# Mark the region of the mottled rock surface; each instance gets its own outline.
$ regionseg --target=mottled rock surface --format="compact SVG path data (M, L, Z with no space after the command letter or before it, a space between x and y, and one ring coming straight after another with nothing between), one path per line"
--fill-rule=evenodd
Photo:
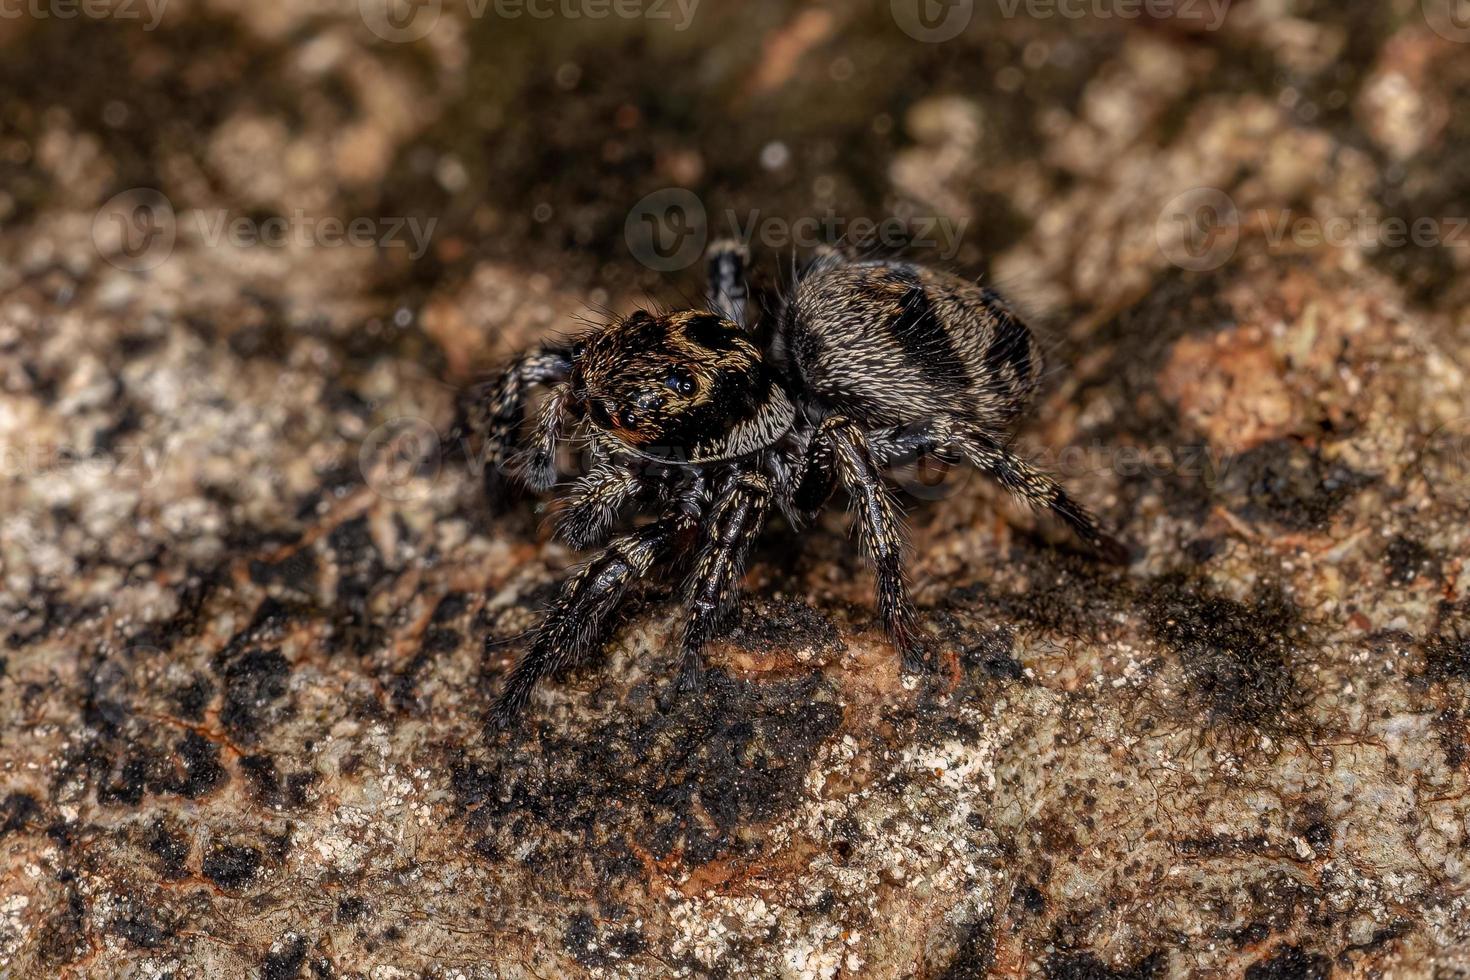
M509 17L448 2L422 38L385 41L370 4L175 0L158 21L49 17L0 20L0 831L0 977L980 977L1458 977L1470 970L1470 395L1470 36L1435 2L1236 4L1217 29L1186 14L1136 19L1105 3L1082 19L976 3L968 29L948 41L913 40L886 4L727 3L630 19ZM672 185L696 191L711 235L752 227L767 276L799 241L775 221L904 217L929 258L997 283L1034 311L1052 351L1048 390L1019 440L1137 545L1130 568L1102 567L968 472L907 474L914 582L924 624L945 651L941 677L906 678L875 626L870 584L838 508L804 537L774 525L756 550L737 626L709 651L710 690L662 710L677 584L647 582L602 656L541 689L520 731L487 739L484 709L574 554L549 539L544 502L488 509L472 465L422 450L451 425L456 393L511 348L642 301L696 296L698 266L666 273L638 263L624 229L640 198ZM306 231L263 243L229 233L275 219ZM369 220L369 241L335 241L323 218Z

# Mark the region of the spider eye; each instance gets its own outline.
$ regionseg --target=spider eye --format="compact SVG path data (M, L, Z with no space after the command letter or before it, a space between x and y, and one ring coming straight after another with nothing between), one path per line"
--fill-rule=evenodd
M585 356L587 349L587 344L584 342L577 342L572 347L570 351L570 356L571 360L576 361Z
M665 386L681 395L689 395L693 393L696 386L694 378L686 371L682 369L675 369L664 381Z
M632 430L636 429L638 424L641 420L641 415L633 409L629 408L624 408L619 414L619 422L621 427L628 430Z

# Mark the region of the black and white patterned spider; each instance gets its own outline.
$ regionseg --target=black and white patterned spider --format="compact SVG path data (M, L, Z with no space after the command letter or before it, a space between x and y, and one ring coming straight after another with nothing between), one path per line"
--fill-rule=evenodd
M1027 502L1052 512L1106 558L1124 561L1127 551L1055 482L1009 450L1006 435L1035 392L1042 362L1033 335L994 290L908 262L863 260L826 250L803 270L763 338L750 317L743 247L721 242L710 249L708 309L655 314L639 310L575 342L536 348L514 359L494 381L475 389L466 409L466 426L481 437L488 487L504 472L539 491L555 483L556 446L571 430L587 437L596 464L573 488L557 530L576 549L607 545L563 585L492 710L492 723L503 728L522 710L536 682L595 648L628 586L655 566L692 554L685 590L678 690L698 685L702 649L737 598L750 547L775 507L797 528L812 522L839 484L851 495L859 541L876 574L878 614L907 669L926 668L930 658L905 584L900 514L883 480L885 466L926 453L963 459ZM657 516L608 541L621 520L636 504ZM523 433L528 397L536 386L550 386L529 434Z

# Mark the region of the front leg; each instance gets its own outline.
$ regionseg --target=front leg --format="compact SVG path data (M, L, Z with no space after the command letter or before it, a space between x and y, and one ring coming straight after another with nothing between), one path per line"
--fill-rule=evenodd
M604 460L572 487L568 504L558 517L557 530L560 537L570 546L579 550L595 546L606 540L621 512L648 487L646 480L628 466Z
M504 494L503 480L507 461L519 445L520 430L524 421L526 401L533 386L565 381L571 370L570 347L547 346L529 351L516 358L495 379L471 388L466 394L461 410L461 419L453 435L472 435L480 440L478 455L474 458L480 468L487 498L494 506Z
M537 632L532 647L515 666L492 710L489 725L494 729L507 729L525 705L537 681L578 660L602 639L609 616L618 606L628 586L674 549L679 537L696 526L697 516L693 509L677 509L653 524L649 524L612 541L604 552L582 565L561 589Z
M819 438L831 447L840 479L854 500L860 542L876 573L878 610L885 629L909 670L920 670L930 667L930 658L922 641L904 575L902 550L903 544L901 517L890 493L884 485L861 429L849 419L833 416L822 422Z
M750 548L764 526L772 496L771 484L765 477L753 472L741 472L725 487L708 516L705 539L689 581L686 597L687 611L681 642L678 691L688 691L698 686L702 672L700 651L737 598Z

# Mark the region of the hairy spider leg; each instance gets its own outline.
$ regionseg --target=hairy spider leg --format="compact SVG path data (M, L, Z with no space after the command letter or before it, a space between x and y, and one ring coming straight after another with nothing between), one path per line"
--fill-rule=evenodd
M748 471L737 471L729 483L722 489L709 514L704 540L686 587L686 615L681 638L681 649L677 690L687 691L698 687L702 674L701 649L738 598L749 552L765 523L772 497L771 483L762 475Z
M461 428L480 437L479 461L487 498L493 507L505 498L505 476L509 457L519 448L521 427L524 421L526 402L534 386L565 381L571 370L570 349L559 347L542 347L525 352L514 360L495 379L468 390Z
M746 275L749 253L744 245L732 239L724 239L713 242L707 251L707 301L712 311L744 328L748 328L748 305L749 295Z
M1106 560L1116 564L1127 564L1130 557L1127 546L1101 529L1094 516L1066 492L1057 481L1023 459L1007 447L981 432L954 427L947 423L936 423L913 431L886 433L874 437L875 456L884 463L916 453L954 450L974 466L994 479L1002 488L1036 508L1051 512L1076 533L1078 537Z
M922 640L904 575L902 521L893 497L883 482L862 430L856 423L842 416L831 416L823 421L819 430L819 439L831 447L840 481L851 496L856 512L856 525L860 543L876 574L878 610L885 630L910 670L923 670L931 667L932 657Z
M610 614L617 608L630 584L647 573L654 563L671 552L680 537L697 525L698 514L683 508L675 508L659 520L614 539L604 551L582 565L564 584L537 631L532 647L515 666L491 712L490 727L495 730L506 729L525 706L537 681L579 660L602 639Z
M557 519L557 534L572 548L582 550L604 544L620 514L647 486L647 479L633 469L606 459L597 464L589 474L576 482L571 488L567 504Z

